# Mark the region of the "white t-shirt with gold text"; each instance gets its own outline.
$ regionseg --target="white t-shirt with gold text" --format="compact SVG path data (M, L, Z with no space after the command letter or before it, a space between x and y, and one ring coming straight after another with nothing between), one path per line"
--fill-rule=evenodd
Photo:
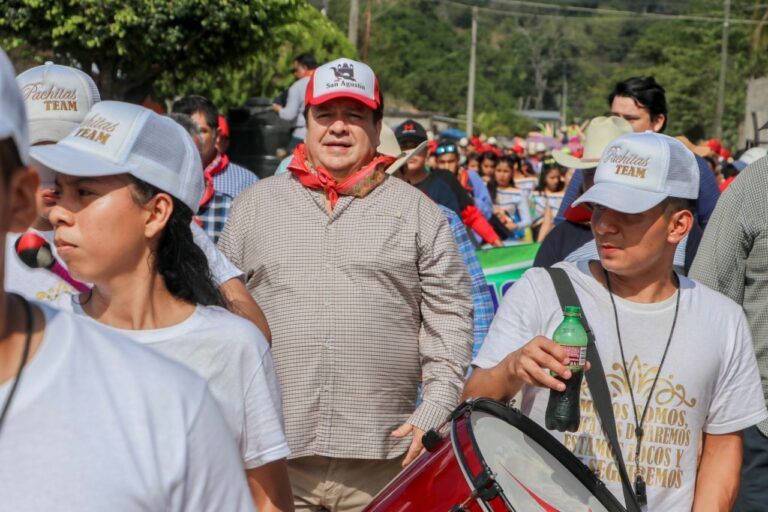
M635 425L629 389L633 389L640 419L655 376L660 373L646 416L639 467L648 489L648 510L690 510L694 495L697 467L697 452L702 433L721 434L736 432L758 423L768 416L765 406L749 328L741 308L728 298L692 280L681 276L680 310L666 361L660 371L659 366L673 321L676 295L658 303L640 304L615 297L629 378L625 378L612 307L608 291L593 278L586 260L578 263L559 263L570 277L594 333L614 407L619 438L630 479L634 481L638 465L635 459ZM538 335L551 336L563 317L554 287L547 271L538 268L529 270L505 295L482 348L473 364L482 368L491 367ZM574 433L550 432L599 476L619 499L623 501L619 474L593 405L585 377L582 384L580 429ZM543 426L550 390L525 386L522 395L522 411Z

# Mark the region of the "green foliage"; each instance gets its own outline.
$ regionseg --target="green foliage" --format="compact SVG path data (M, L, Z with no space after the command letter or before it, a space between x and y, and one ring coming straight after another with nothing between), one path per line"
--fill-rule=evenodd
M293 13L293 21L274 28L271 35L277 43L268 47L262 46L258 52L250 52L237 62L214 67L210 72L190 76L185 80L181 74L171 80L164 78L156 85L159 93L163 98L192 93L204 94L209 97L222 109L243 105L248 98L254 96L272 97L288 87L295 80L292 69L293 58L302 53L312 52L320 63L342 57L357 58L357 52L335 25L318 10L305 2L300 2Z
M93 74L104 98L142 101L157 85L162 96L173 96L180 92L207 92L226 105L241 103L247 95L271 93L285 83L276 78L277 73L289 75L285 81L290 82L290 53L299 47L318 50L321 55L351 51L339 32L304 0L172 0L5 0L0 25L0 37L4 46L10 49L21 46L37 54L52 51L56 62L79 66Z
M585 13L569 13L523 6L511 6L500 0L456 0L450 3L434 0L373 0L373 25L370 44L370 63L380 76L385 94L423 110L443 112L452 116L465 114L470 45L471 5L480 5L475 106L475 126L489 134L524 133L526 126L515 113L520 108L560 110L563 81L568 78L568 118L586 119L609 112L607 96L615 83L632 76L651 74L666 88L670 112L668 130L671 135L688 134L692 139L713 137L722 25L716 22L655 20L639 16L643 13L674 15L689 14L711 18L723 17L722 0L541 0L554 5L577 5L637 12L638 16L609 16ZM731 24L723 130L725 142L733 148L744 116L745 78L768 74L768 36L762 26ZM768 21L766 2L733 0L732 17ZM349 0L330 0L330 17L345 31L348 23ZM361 0L361 38L366 3Z

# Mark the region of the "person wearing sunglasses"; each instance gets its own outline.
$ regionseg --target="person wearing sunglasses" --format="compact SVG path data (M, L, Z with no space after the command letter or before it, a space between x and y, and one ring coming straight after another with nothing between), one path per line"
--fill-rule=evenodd
M472 196L475 205L481 212L486 219L490 219L493 213L493 204L489 192L485 183L477 172L460 166L460 155L458 146L454 143L445 143L438 146L435 151L436 159L436 168L448 171L455 175L465 190Z

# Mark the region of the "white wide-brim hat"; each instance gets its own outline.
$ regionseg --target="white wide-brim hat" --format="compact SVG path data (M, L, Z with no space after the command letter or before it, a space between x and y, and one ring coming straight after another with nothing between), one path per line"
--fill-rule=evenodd
M583 144L584 148L582 157L578 158L562 150L553 150L552 155L556 162L564 167L578 169L588 169L597 167L604 149L611 141L624 134L632 133L632 126L624 119L617 116L600 116L591 120L584 133L585 140Z

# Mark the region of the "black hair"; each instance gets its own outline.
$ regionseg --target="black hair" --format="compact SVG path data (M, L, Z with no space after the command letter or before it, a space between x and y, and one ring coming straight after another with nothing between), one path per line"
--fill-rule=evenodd
M226 301L218 290L213 281L206 255L194 241L190 226L193 216L191 209L172 195L173 211L160 237L153 263L154 269L163 277L166 287L174 297L193 304L222 306L226 308ZM135 198L140 204L144 204L154 196L162 191L156 187L131 176L135 190Z
M667 106L664 87L658 84L653 76L639 76L632 77L616 84L608 97L609 107L616 96L623 97L627 97L633 99L637 105L647 109L652 120L663 114L664 116L664 123L661 128L660 132L663 132L667 124Z
M0 140L0 172L2 175L2 181L4 185L8 184L12 175L16 171L24 166L15 143L11 137Z
M561 178L558 185L556 192L559 192L563 190L565 186L564 182L562 179L563 174L561 168L557 165L549 165L545 164L542 169L539 178L538 184L536 190L540 192L546 191L546 177L549 172L553 170L556 170Z
M483 161L487 160L491 160L495 163L499 163L499 158L496 153L495 153L491 151L484 151L480 156L478 160L479 164L482 165Z
M306 68L310 70L315 69L318 65L313 53L303 53L295 57L294 61Z
M208 99L199 95L188 95L174 102L171 109L172 113L180 113L185 114L191 117L196 113L200 113L204 116L209 127L214 130L218 130L218 124L219 112L216 106Z
M697 200L693 199L673 197L670 196L664 199L660 204L664 206L665 211L669 213L674 213L678 211L686 210L695 215L697 207Z
M480 156L476 153L472 152L474 153L470 153L467 157L467 162L472 161L480 161Z

